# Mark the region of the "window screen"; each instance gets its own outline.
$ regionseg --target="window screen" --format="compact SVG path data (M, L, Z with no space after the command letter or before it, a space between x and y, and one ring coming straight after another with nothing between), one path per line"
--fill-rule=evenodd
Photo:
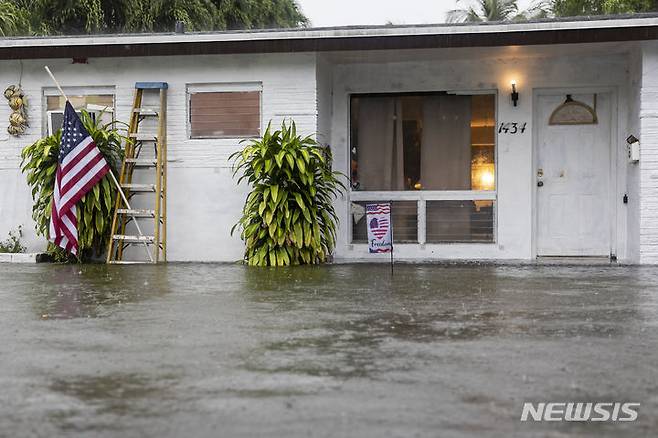
M87 95L69 95L69 100L78 114L83 110L87 111L92 119L104 125L111 124L114 120L114 95L108 94L91 94ZM46 126L48 134L52 134L61 128L64 116L64 111L66 100L61 96L46 96Z
M494 241L494 201L428 201L426 205L426 243L490 243Z
M259 91L249 91L245 92L199 92L190 94L190 138L252 137L260 135L261 118L260 113L260 102L261 96Z

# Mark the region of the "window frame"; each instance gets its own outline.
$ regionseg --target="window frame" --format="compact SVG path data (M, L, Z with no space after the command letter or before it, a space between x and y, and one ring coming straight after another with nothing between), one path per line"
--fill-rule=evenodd
M201 141L213 139L247 139L258 138L263 132L263 87L262 82L225 82L221 83L192 83L186 84L186 139L190 141ZM238 136L232 135L210 136L202 136L192 137L191 98L192 94L205 93L229 93L231 92L259 92L259 122L258 133L254 135Z
M487 191L469 190L417 190L389 191L370 191L354 190L350 183L348 193L348 207L353 202L364 202L417 201L418 230L418 243L405 243L401 245L434 245L438 246L449 245L496 245L498 241L498 195L499 179L498 175L499 155L499 135L497 129L494 129L494 164L495 186L494 190ZM493 238L491 242L457 242L427 243L426 236L426 206L428 201L493 201ZM468 96L477 95L494 95L494 126L498 127L499 115L499 94L497 89L485 89L471 90L465 89L463 90L424 91L381 92L383 93L347 93L347 134L348 141L346 166L344 170L351 179L352 123L352 102L354 97L385 96L399 97L407 95L434 95L443 93ZM347 208L348 240L348 245L366 245L360 242L353 242L353 221L351 215L351 208Z
M115 86L71 86L61 88L67 96L112 96L112 121L116 122L117 98ZM43 135L50 135L57 130L52 125L51 118L51 114L64 114L64 108L55 110L48 110L47 105L47 97L62 97L60 91L55 87L42 87L42 131ZM93 110L92 113L99 114L103 110Z

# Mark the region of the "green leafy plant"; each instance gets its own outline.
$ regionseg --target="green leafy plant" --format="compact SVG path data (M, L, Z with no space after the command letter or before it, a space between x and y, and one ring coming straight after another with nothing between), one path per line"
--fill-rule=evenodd
M23 236L22 226L20 224L16 230L10 230L8 234L8 238L6 240L0 241L0 253L22 253L26 251L26 247L22 244L21 239Z
M27 176L27 182L30 187L34 202L32 213L37 234L48 237L55 177L61 140L61 130L52 135L43 138L22 150L22 170ZM79 246L79 260L83 261L103 253L109 237L114 204L118 191L107 174L77 205L78 236ZM83 124L106 159L116 176L123 154L121 144L124 138L112 124L104 125L94 121L87 112L83 110L81 118ZM58 261L71 260L66 253L50 243L47 251Z
M251 266L280 266L324 263L335 247L337 218L332 201L346 188L339 178L345 177L341 173L332 171L332 160L329 148L321 145L310 136L306 137L297 136L295 122L287 126L284 122L280 130L272 132L270 124L262 138L250 140L242 150L230 155L234 165L234 176L241 174L238 183L245 180L253 187L244 206L241 218L231 231L232 235L238 226L241 230L241 238L246 242L245 261Z

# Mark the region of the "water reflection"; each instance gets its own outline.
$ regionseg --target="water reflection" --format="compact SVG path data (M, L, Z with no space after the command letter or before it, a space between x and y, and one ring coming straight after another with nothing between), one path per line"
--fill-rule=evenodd
M49 416L51 420L62 434L79 433L100 433L110 431L120 432L124 436L130 433L130 427L126 423L127 418L141 419L161 417L168 412L174 412L176 395L172 392L175 376L159 376L156 380L152 376L133 373L115 373L101 376L80 376L55 379L48 388L60 401L61 405L54 407ZM161 401L157 407L153 404L153 400ZM172 400L172 406L165 405L167 400ZM123 417L123 421L116 420Z
M290 270L281 276L274 270L244 270L243 274L249 287L246 295L260 303L277 304L270 309L277 314L261 319L261 326L278 329L285 325L285 337L264 344L249 357L249 368L269 372L294 372L317 376L364 377L410 366L415 346L421 343L468 342L497 337L558 339L563 338L620 338L636 330L638 324L644 323L640 295L627 293L629 289L641 289L643 285L630 278L620 283L619 275L622 271L552 267L548 268L491 266L398 266L392 276L388 267L379 265L352 265L312 270ZM393 345L406 345L412 353L409 360L380 360ZM621 296L624 300L623 305L616 305Z
M167 265L122 268L102 265L87 265L79 266L61 265L39 273L34 280L35 286L30 292L30 297L34 311L40 319L66 319L98 317L111 313L114 308L123 304L134 303L165 295L170 293Z

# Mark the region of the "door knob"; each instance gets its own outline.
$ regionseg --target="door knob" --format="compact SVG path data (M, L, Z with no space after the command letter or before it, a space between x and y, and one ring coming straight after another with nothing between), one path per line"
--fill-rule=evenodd
M538 181L537 184L538 187L543 187L544 184L543 181Z

